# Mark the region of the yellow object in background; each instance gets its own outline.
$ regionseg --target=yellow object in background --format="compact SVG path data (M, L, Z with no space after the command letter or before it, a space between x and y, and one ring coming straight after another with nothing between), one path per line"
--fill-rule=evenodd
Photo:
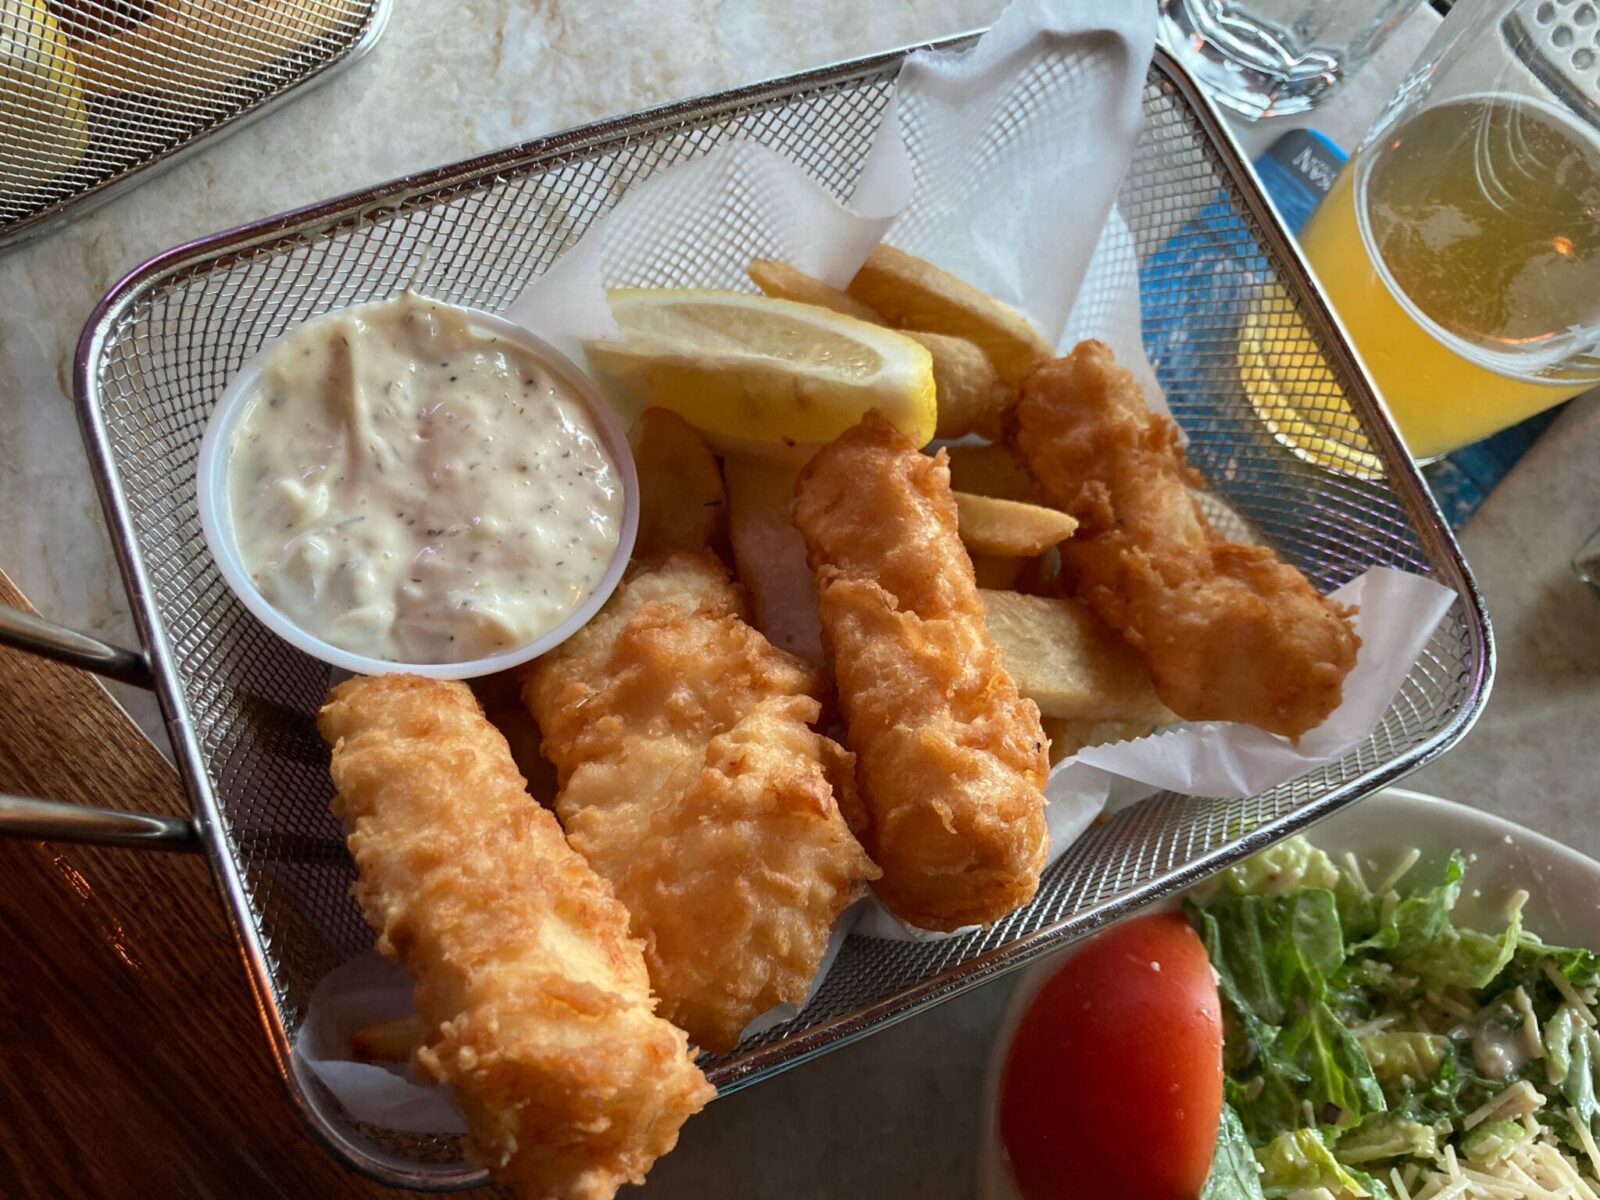
M80 72L85 90L97 96L128 92L180 98L189 103L215 104L223 90L294 53L303 51L342 26L351 27L362 21L363 5L355 0L164 0L151 6L148 16L117 32L89 41L79 48Z
M1493 97L1483 102L1460 101L1425 109L1351 161L1299 236L1319 279L1415 457L1431 458L1480 439L1589 388L1595 373L1576 370L1567 362L1600 318L1600 151L1590 133L1554 110L1529 102Z
M76 60L67 38L43 0L0 0L0 195L28 193L68 169L81 158L88 144L87 110Z

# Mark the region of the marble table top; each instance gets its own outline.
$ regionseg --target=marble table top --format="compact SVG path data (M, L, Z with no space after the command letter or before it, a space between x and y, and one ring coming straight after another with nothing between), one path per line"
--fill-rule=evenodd
M74 224L0 258L0 565L47 616L125 644L135 637L68 399L70 357L83 321L97 298L127 269L180 240L603 116L984 25L1002 0L815 0L800 8L762 0L676 0L671 4L461 0L447 7L403 2L373 55L341 77ZM1484 717L1463 744L1408 782L1501 812L1598 856L1600 828L1588 812L1600 721L1600 601L1573 578L1567 560L1600 522L1600 399L1575 403L1472 520L1461 541L1487 596L1500 644L1500 676ZM972 1194L981 1074L991 1030L1009 987L1002 981L716 1105L687 1127L680 1148L659 1165L641 1195L958 1197ZM1310 120L1343 144L1353 144L1431 31L1433 18L1424 8L1345 92ZM164 747L160 718L149 696L121 691L136 720ZM1277 135L1278 122L1239 131L1252 154Z

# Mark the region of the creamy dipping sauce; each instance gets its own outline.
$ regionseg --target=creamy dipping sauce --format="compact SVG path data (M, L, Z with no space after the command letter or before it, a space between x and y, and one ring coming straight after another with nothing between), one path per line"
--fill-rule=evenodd
M266 600L301 628L342 649L388 661L419 664L459 662L509 651L552 629L597 588L618 546L624 502L620 477L585 402L533 353L473 326L467 312L410 293L306 323L273 348L229 442L228 487L235 541L250 575Z

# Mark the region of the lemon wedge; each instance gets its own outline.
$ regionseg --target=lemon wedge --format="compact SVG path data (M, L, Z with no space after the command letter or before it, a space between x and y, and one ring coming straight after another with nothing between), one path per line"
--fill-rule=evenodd
M831 441L874 408L920 447L933 437L937 417L931 357L924 347L903 334L819 307L740 292L692 289L617 289L607 294L623 340L588 343L586 350L596 372L633 402L669 408L709 435L751 442L815 444Z
M26 193L68 169L81 158L88 144L87 107L69 42L44 0L0 0L0 193Z

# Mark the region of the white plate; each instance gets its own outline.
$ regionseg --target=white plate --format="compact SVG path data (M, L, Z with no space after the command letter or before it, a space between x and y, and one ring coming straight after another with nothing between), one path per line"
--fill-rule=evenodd
M1423 852L1417 873L1437 872L1452 850L1460 849L1470 863L1457 913L1462 924L1502 928L1504 900L1519 887L1531 893L1524 911L1525 927L1553 943L1600 948L1600 863L1540 834L1496 816L1454 802L1395 787L1381 792L1310 829L1308 839L1335 857L1354 852L1371 881L1413 847ZM998 1026L985 1074L978 1168L979 1200L1019 1200L1007 1158L996 1128L998 1085L1005 1054L1030 999L1074 947L1070 947L1021 972ZM1172 899L1151 909L1178 907Z

